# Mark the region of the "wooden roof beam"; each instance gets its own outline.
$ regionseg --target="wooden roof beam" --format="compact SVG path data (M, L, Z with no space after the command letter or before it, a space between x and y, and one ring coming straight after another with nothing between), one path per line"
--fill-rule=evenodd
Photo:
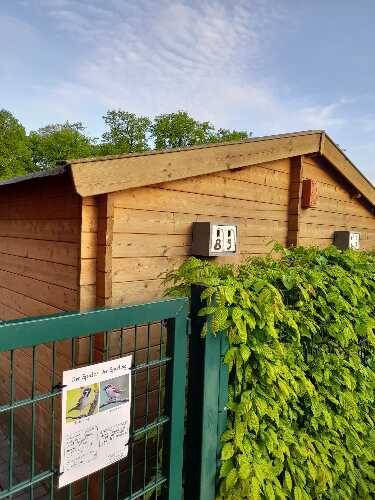
M171 150L139 155L132 155L106 158L95 160L71 162L71 170L76 191L82 196L89 196L182 179L221 171L234 169L319 151L321 132L316 130L307 132L257 138L239 142L209 145L180 150Z
M370 201L373 206L375 205L375 191L374 187L370 182L357 168L337 145L330 139L328 135L324 133L324 137L323 146L321 150L321 155L332 164L334 168L340 172L349 182L349 183L355 187L357 191Z
M244 141L195 146L190 148L148 152L146 153L77 160L70 163L70 168L76 192L83 197L167 182L227 170L231 170L253 165L297 156L314 154L321 155L339 172L343 175L356 190L375 207L375 188L329 137L324 131L307 131L303 132L255 138Z

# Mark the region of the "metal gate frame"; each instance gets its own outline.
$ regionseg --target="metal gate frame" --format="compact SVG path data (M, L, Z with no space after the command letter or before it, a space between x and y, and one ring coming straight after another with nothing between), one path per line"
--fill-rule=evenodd
M186 456L185 489L186 500L214 500L216 496L217 474L220 463L221 443L221 435L225 431L227 423L228 371L223 359L228 348L228 342L225 333L212 334L211 321L209 317L199 315L199 311L206 305L201 299L201 294L206 287L198 285L193 285L191 291L191 332L189 340L189 369L188 388ZM204 339L201 335L202 327L207 321L207 330Z
M55 380L54 374L56 358L54 349L51 392L43 394L35 394L34 374L33 376L31 398L20 400L14 399L14 381L13 358L15 349L34 348L40 344L53 343L106 332L113 330L166 321L168 333L166 355L163 361L167 362L165 401L165 417L141 430L146 432L151 428L163 425L167 426L163 451L163 468L166 476L155 483L145 485L143 489L127 496L126 500L145 497L148 492L152 492L162 484L167 484L167 492L162 495L169 500L178 500L182 498L182 478L185 402L187 343L187 319L189 307L187 298L178 298L120 307L100 309L81 313L66 313L55 315L10 321L0 322L0 352L10 352L9 392L10 396L9 403L0 406L0 414L8 414L9 422L9 477L8 488L0 491L0 499L13 497L13 495L29 488L31 499L33 487L46 480L50 482L50 499L54 497L54 480L58 474L54 454L54 426L52 426L50 468L34 475L35 445L37 437L35 426L35 404L43 400L52 400L52 410L55 399L61 395L61 390L55 387L59 381ZM32 407L32 433L31 472L30 479L17 484L12 485L14 442L14 413L16 409L28 406ZM148 369L152 362L131 368L133 370ZM100 498L105 499L104 490L101 489ZM68 488L68 498L72 497L72 490ZM33 354L33 375L35 372L35 360ZM87 487L85 498L89 498L89 492Z

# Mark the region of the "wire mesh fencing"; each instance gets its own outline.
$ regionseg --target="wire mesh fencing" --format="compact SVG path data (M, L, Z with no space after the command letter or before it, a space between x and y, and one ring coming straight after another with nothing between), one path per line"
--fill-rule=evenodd
M134 306L78 314L71 314L1 323L0 331L0 498L25 499L137 499L180 498L182 486L182 448L185 402L183 395L186 381L186 328L187 304L183 298ZM59 475L61 422L61 384L63 371L119 358L127 355L132 355L131 381L132 385L131 400L130 434L127 457L100 471L61 489L56 488Z

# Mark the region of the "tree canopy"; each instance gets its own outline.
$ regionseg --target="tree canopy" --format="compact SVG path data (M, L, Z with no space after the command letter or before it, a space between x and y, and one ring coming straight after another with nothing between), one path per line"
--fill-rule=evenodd
M0 112L0 178L5 179L12 177L29 173L34 169L31 152L29 146L28 138L24 128L16 118L8 111L3 108Z
M200 122L192 117L185 111L178 111L174 113L162 114L155 117L152 127L152 134L155 144L155 149L178 148L199 144L207 143L211 142L210 138L214 131L214 126L207 121Z
M161 149L186 147L198 144L213 143L245 139L251 136L251 133L221 128L216 129L211 122L197 120L181 109L177 112L160 114L153 119L145 116L141 116L120 109L110 110L102 117L106 128L100 139L90 137L81 122L70 122L49 124L27 135L23 125L8 111L0 110L0 178L6 178L25 174L35 170L43 170L54 167L61 161L98 156L143 152L150 149Z
M72 123L66 122L63 124L51 124L38 130L30 132L29 141L33 160L38 169L43 170L54 166L60 161L65 160L89 157L94 154L94 141L85 135L85 129L81 122Z
M220 128L216 131L214 126L208 121L201 122L193 118L186 111L178 111L173 113L157 115L151 127L152 134L155 144L155 149L178 148L201 144L224 142L245 139L249 138L252 134L245 131L239 131Z
M247 139L251 137L251 133L249 133L246 131L239 131L220 128L211 137L210 143L211 142L225 142L243 140Z
M109 130L102 135L102 142L99 146L98 151L101 154L115 154L130 153L146 151L149 147L148 138L152 121L148 117L138 116L136 114L118 110L113 110L108 112L103 117L105 123Z

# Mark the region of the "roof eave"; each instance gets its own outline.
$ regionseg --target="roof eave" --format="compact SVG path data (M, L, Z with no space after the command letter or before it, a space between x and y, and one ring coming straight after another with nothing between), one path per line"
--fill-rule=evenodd
M103 158L97 161L72 162L71 167L73 180L77 193L83 196L89 196L150 185L228 170L239 168L305 154L319 152L322 131L307 131L303 132L256 138L248 140L194 147L180 150L170 150L148 154Z
M52 169L39 171L35 172L22 176L12 177L12 178L0 181L0 187L5 186L17 184L43 178L53 177L65 174L68 170L68 164L64 164Z
M352 185L355 189L375 207L375 187L350 160L336 143L324 132L322 138L320 154Z

